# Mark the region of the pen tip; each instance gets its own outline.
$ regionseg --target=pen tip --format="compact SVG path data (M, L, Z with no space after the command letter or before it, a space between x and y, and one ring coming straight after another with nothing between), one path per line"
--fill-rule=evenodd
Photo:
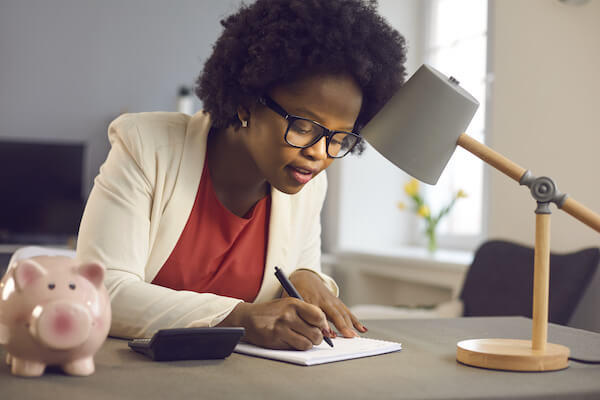
M326 336L324 336L324 339L326 342L330 347L334 347L334 346L330 338Z

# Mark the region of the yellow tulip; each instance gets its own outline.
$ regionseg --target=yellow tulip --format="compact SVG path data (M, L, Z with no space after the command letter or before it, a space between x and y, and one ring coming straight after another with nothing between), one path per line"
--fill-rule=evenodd
M426 205L421 205L417 211L418 215L426 218L427 217L430 215L430 210L428 206Z
M405 209L406 208L406 204L405 203L400 201L400 202L397 203L397 208L401 210Z
M461 189L460 189L457 194L456 197L459 198L464 198L468 197L468 194Z
M419 182L415 179L414 178L404 185L404 189L406 193L410 196L414 196L414 195L418 194L419 188Z

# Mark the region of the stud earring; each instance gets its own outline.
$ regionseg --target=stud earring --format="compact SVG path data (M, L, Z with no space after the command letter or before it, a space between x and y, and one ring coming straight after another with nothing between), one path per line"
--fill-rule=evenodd
M244 128L246 128L248 125L248 121L246 120L242 120L241 122L241 126Z

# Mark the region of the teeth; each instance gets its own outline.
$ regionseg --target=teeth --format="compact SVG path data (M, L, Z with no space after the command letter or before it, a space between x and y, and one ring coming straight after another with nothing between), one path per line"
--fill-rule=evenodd
M311 173L311 171L310 170L306 170L301 168L294 168L298 171L305 174Z

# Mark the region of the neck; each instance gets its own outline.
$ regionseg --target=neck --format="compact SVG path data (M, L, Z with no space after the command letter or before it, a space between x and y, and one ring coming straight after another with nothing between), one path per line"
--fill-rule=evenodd
M207 148L208 166L215 191L220 202L233 213L239 216L243 216L261 199L269 193L270 186L264 178L249 153L241 137L242 133L230 127L209 133Z

